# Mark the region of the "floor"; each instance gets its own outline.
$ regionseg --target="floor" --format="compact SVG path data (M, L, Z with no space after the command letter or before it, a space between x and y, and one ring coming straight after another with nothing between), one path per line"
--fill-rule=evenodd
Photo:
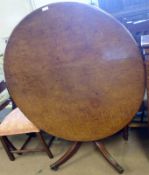
M16 156L15 162L9 161L0 142L0 175L27 175L25 174L32 175L114 175L118 174L106 161L100 154L92 143L84 143L79 150L75 156L61 167L58 171L54 171L50 170L49 165L57 160L67 149L71 143L60 139L56 139L52 145L51 149L54 155L54 159L50 160L45 153L33 153L27 154L20 156ZM124 141L120 133L107 139L104 142L109 151L121 165L125 170L124 175L149 175L149 137L147 129L140 129L138 130L134 129L130 131L129 141ZM10 138L17 143L17 147L21 143L25 136L20 136L16 137ZM38 141L37 143L35 138L30 146L39 146Z

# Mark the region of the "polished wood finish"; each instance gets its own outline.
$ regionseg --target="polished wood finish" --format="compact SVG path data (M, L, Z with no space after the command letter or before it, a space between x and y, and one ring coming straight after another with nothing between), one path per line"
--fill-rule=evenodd
M53 135L73 141L92 141L104 138L115 133L124 127L132 118L137 111L143 98L144 92L144 68L140 53L137 45L127 30L110 16L96 8L78 3L55 3L35 11L26 17L14 30L8 42L5 54L4 66L7 84L11 95L16 103L29 119L40 128Z
M15 158L11 151L10 150L10 149L6 140L5 137L0 137L0 139L5 151L11 161L14 161L15 159Z
M25 115L21 112L19 108L17 108L15 109L6 116L0 125L0 136L7 135L7 136L12 135L28 133L30 133L34 132L39 133L40 131L34 124L27 119Z
M101 153L108 162L116 169L119 174L120 172L120 174L124 172L124 170L117 162L109 153L103 143L99 141L96 141L95 143Z
M12 144L10 141L9 145L7 141L8 147L9 148L10 146L10 149L7 150L12 154L13 153L17 153L21 155L22 153L37 152L46 152L49 157L49 158L53 158L53 155L49 149L49 148L45 142L41 132L37 133L36 134L41 144L42 145L44 146L42 148L34 149L36 148L32 149L34 148L30 149L26 149L26 147L32 138L34 136L30 135L29 136L25 142L20 149L16 149ZM7 136L6 138L8 139ZM13 160L15 160L14 158Z
M68 150L61 158L51 165L50 166L52 170L56 170L63 164L68 160L77 152L81 145L81 142L74 142Z
M53 154L52 154L50 150L49 152L49 148L46 143L43 137L41 132L38 132L37 134L37 138L38 136L40 143L44 146L43 149L44 147L44 152L46 152L49 157L49 158L53 158ZM54 138L54 137L53 136L53 138ZM52 138L52 140L53 140L53 139Z
M8 114L4 119L0 125L0 139L5 150L10 160L13 161L15 160L13 153L16 153L20 155L23 153L32 152L39 152L41 151L46 152L49 157L49 158L53 158L53 156L50 150L49 151L49 147L46 143L43 137L41 132L33 123L28 120L25 116L19 109L19 108L14 109L14 105L12 105L13 111ZM28 134L28 137L20 149L17 149L8 138L8 136L17 135L19 134ZM43 147L38 149L26 149L27 146L30 141L33 137L32 133L34 133L38 138ZM0 83L0 92L1 92L6 89L6 85L4 81L3 81L1 82ZM0 108L1 110L5 108L7 106L3 104L9 103L7 105L12 101L9 99L1 105L0 104ZM50 143L53 141L54 137L53 136L49 142Z
M50 166L52 170L58 170L58 168L62 165L68 160L77 152L81 145L81 142L74 142L68 150L61 158L51 165ZM122 172L123 174L124 170L116 161L110 154L107 150L103 143L100 141L97 141L93 142L97 147L100 152L104 157L112 166L112 167L116 169L117 172L121 174Z
M30 134L24 143L21 148L17 149L10 141L8 138L9 137L3 136L0 137L0 138L3 146L8 156L11 161L14 161L15 159L14 153L17 153L18 155L22 155L22 153L37 152L46 152L49 157L49 158L53 158L53 156L51 152L49 150L47 146L46 147L38 148L34 148L30 149L26 148L28 144L31 140L34 137L31 135ZM43 137L42 136L41 133L36 133L38 138L40 139L38 140L42 143L41 144L45 146L47 144L43 144L43 142L41 140L41 136L42 138L43 140ZM38 136L39 134L41 135L39 138Z

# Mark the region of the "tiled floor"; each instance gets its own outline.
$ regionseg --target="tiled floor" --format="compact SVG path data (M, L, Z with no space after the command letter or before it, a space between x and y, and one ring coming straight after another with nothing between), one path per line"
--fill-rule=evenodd
M67 149L71 143L59 139L55 140L51 148L54 155L54 159L50 160L44 153L38 153L28 154L16 157L18 158L13 162L9 161L0 143L0 175L27 175L25 174L32 175L116 175L118 174L103 158L92 143L84 143L80 149L75 156L64 165L57 171L50 170L49 165L57 160ZM149 175L149 137L146 130L132 130L130 133L129 140L128 142L124 141L120 134L118 134L105 140L104 142L110 152L123 167L125 170L124 175ZM24 137L19 136L17 139L13 137L13 138L19 145ZM34 146L38 143L34 140L31 146Z

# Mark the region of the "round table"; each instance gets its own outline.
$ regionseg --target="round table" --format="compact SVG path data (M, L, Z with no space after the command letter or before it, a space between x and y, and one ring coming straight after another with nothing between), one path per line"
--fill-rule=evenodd
M111 16L95 7L79 3L65 2L67 3L57 3L51 4L37 10L30 14L21 21L14 30L8 42L5 54L4 69L9 92L19 108L25 113L28 118L40 128L55 136L76 142L93 141L100 140L115 133L127 125L138 110L143 98L144 92L144 71L143 62L138 48L136 43L125 27L118 22Z

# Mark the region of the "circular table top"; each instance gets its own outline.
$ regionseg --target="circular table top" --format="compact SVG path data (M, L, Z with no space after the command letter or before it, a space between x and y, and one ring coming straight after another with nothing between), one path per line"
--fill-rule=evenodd
M123 128L132 118L139 108L144 95L144 71L143 62L140 54L137 45L129 33L125 28L109 15L99 9L80 3L70 3L56 3L46 6L35 11L22 20L14 30L8 42L5 55L4 66L7 84L11 95L18 106L26 115L26 116L40 128L51 134L68 140L79 141L89 141L101 139L111 135Z

